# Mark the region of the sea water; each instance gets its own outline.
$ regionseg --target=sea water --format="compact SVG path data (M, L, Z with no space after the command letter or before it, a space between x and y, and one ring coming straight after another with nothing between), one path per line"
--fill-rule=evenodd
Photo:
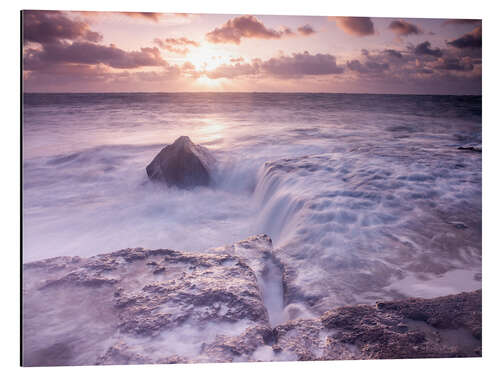
M481 152L457 149L461 146L481 147L481 97L467 96L361 95L345 94L219 93L118 94L24 94L23 116L23 262L64 255L89 256L129 247L164 248L201 252L263 232L270 235L283 263L297 271L294 281L312 296L323 293L339 295L332 303L371 302L382 295L373 291L391 291L392 296L404 295L429 297L478 288L481 284ZM186 190L165 187L148 181L145 167L161 149L183 135L210 150L217 161L211 186Z

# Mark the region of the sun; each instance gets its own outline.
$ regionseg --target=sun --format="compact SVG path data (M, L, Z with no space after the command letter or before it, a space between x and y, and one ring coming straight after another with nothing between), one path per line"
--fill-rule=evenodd
M207 88L211 88L215 89L219 87L221 84L221 79L212 79L206 76L203 75L198 78L197 78L196 82L201 85Z
M195 49L191 50L186 59L193 64L198 71L205 70L213 70L218 66L225 63L229 62L231 57L230 53L223 48L224 47L207 45L206 44Z

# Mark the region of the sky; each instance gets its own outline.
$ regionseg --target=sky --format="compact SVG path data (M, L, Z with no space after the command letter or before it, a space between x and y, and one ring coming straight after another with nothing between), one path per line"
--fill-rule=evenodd
M480 20L460 19L430 19L306 16L187 14L128 12L94 12L40 11L23 11L23 76L24 92L190 92L198 91L245 92L313 92L480 95L482 76L482 26Z

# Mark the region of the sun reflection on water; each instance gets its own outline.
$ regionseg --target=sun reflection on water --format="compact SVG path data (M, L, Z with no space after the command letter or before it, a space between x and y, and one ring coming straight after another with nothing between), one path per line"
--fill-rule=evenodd
M196 132L195 137L200 143L204 143L215 144L219 143L223 138L224 131L226 127L222 122L214 119L203 119L201 125Z

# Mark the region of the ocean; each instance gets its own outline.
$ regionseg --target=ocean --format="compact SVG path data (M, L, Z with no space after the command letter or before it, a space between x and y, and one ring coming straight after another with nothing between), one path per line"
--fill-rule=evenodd
M458 147L481 147L481 96L444 96L271 93L122 93L118 94L24 94L23 123L23 262L65 255L90 256L124 248L166 248L191 251L205 251L261 233L270 235L283 263L295 271L294 286L303 300L316 301L314 315L334 306L407 296L431 297L476 289L481 286L481 222L482 153ZM163 187L148 180L145 167L164 146L184 135L210 150L217 161L211 186L185 190Z

